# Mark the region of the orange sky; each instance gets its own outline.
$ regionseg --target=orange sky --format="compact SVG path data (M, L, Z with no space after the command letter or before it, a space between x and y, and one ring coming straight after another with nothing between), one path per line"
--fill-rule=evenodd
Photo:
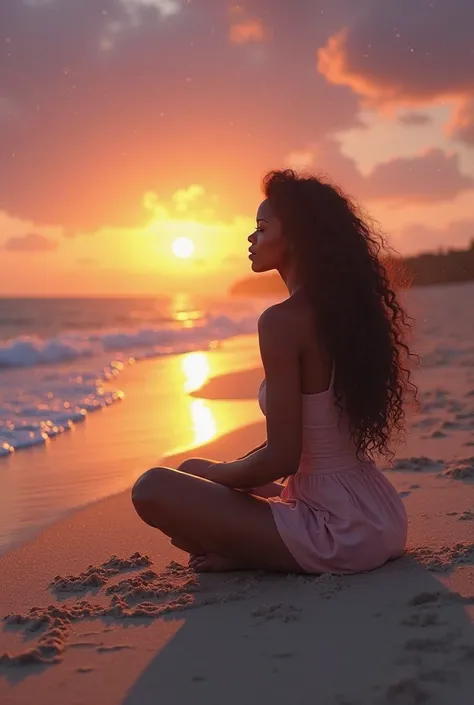
M214 0L3 0L0 11L3 41L0 60L0 295L78 295L159 293L185 290L224 291L232 280L248 273L247 242L259 200L259 179L267 169L288 165L326 172L363 203L381 223L395 247L405 254L442 246L465 246L474 235L472 208L474 181L474 116L471 36L467 30L474 20L474 10L467 0L452 0L451 5L419 0L415 8L409 0L369 0L328 2L324 0L250 0L243 4ZM195 243L194 255L183 261L172 254L173 239L185 236Z

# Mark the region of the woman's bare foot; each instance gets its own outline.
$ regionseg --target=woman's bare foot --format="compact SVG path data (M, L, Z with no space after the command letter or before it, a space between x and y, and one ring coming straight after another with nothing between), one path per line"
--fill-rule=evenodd
M229 572L244 569L243 565L236 560L219 556L211 553L203 555L191 555L189 563L190 567L197 573L210 572Z

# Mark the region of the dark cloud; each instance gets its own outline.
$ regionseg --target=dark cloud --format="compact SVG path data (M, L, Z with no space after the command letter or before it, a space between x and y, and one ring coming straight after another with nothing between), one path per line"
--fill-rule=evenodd
M221 209L244 210L257 200L260 175L280 162L298 140L306 142L357 123L358 101L349 89L332 86L314 70L314 54L341 25L352 20L354 9L349 0L330 5L324 0L301 0L296 13L285 0L249 0L241 17L229 13L229 5L219 0L27 0L1 0L0 89L0 208L13 215L33 221L63 226L70 233L110 225L128 226L143 222L142 196L151 189L164 197L190 183L203 183L208 193L219 193ZM248 24L235 34L232 42L232 27Z
M356 93L377 105L391 103L409 104L441 99L458 100L461 105L468 101L474 90L474 46L472 42L474 23L474 4L465 0L416 0L386 0L369 4L353 23L336 32L318 54L318 69L333 84L350 86ZM466 135L471 143L474 117L472 107L461 130L455 121L452 127L454 137L463 139Z
M292 155L289 160L290 166L292 161L297 165L298 157L305 162L307 167L328 175L332 181L341 184L350 195L361 200L378 200L419 203L434 203L445 200L450 200L464 191L474 188L474 179L462 173L459 167L459 157L455 154L446 154L442 149L431 149L420 155L412 157L395 158L378 164L368 175L363 175L358 169L355 161L341 152L339 144L334 140L327 140L303 152Z
M408 126L425 126L431 123L432 121L431 117L427 114L415 112L402 113L398 118L398 122L403 125Z
M58 242L39 233L29 233L21 236L13 236L7 239L3 246L5 250L19 252L44 252L56 250L58 247Z

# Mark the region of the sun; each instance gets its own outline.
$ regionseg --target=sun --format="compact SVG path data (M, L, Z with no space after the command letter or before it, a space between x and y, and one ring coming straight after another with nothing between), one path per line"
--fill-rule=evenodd
M190 257L194 252L195 248L194 242L190 239L186 237L178 237L173 241L172 246L172 251L175 256L182 259L186 259Z

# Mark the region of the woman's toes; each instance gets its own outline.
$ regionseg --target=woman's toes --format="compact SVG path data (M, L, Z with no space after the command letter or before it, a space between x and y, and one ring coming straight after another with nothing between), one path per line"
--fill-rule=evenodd
M202 555L192 554L190 556L189 562L189 566L193 569L206 557Z
M213 554L207 554L203 556L197 556L190 565L194 571L198 573L211 572L224 572L238 570L239 567L236 561Z
M212 570L211 565L212 561L210 560L210 556L197 556L191 565L192 569L197 573L209 572Z

